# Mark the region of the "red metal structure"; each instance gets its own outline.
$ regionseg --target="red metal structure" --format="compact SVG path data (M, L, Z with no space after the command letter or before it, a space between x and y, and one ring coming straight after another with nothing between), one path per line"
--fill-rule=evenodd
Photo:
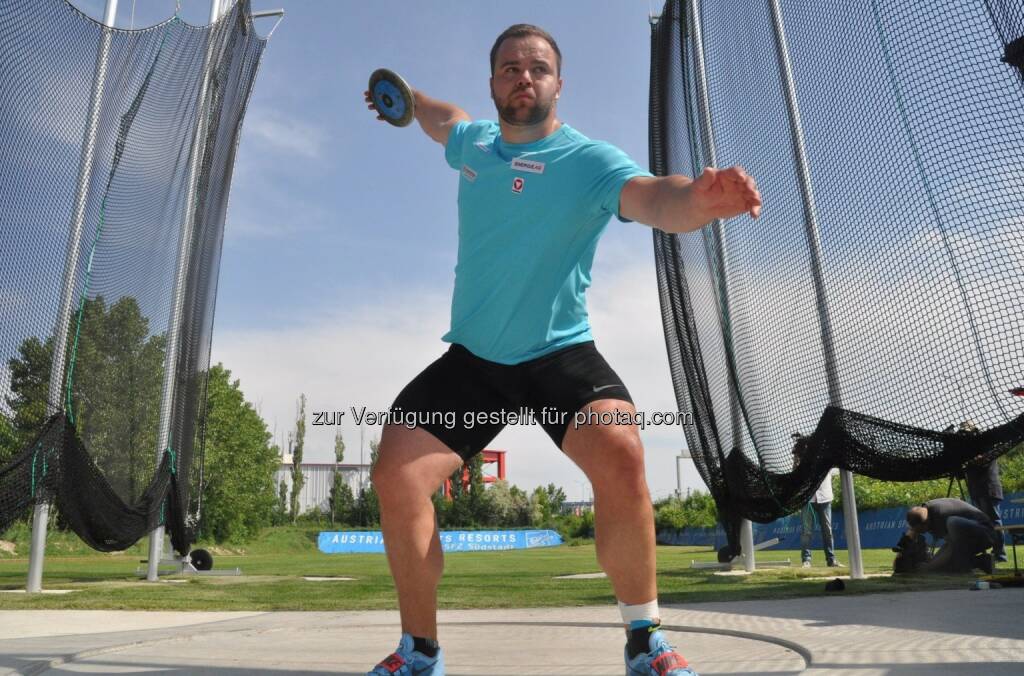
M484 473L483 480L485 484L492 483L498 480L504 480L506 477L506 451L496 450L483 450L482 457L484 466L497 463L497 475ZM468 465L464 463L462 476L463 490L468 490L470 485L470 473ZM445 497L450 499L452 493L451 488L451 480L446 478L443 488L443 492Z

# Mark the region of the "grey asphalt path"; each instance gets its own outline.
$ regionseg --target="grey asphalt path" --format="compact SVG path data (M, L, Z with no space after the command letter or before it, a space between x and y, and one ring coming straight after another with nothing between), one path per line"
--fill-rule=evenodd
M845 676L990 675L1024 675L1024 588L980 591L917 592L788 600L709 603L663 607L663 623L674 643L702 674L841 674ZM0 611L0 674L139 673L230 675L239 674L360 674L394 648L399 632L397 612L305 612L215 613L105 611ZM467 610L441 611L440 632L451 676L622 675L623 633L613 606L561 609Z

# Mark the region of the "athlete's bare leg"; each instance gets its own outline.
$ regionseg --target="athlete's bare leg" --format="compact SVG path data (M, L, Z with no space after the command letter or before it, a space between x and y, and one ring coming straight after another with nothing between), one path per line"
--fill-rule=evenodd
M380 499L382 529L388 561L397 591L403 632L424 638L437 639L436 611L437 607L437 587L443 571L443 555L431 496L451 474L462 465L462 459L430 433L419 428L411 429L398 425L389 425L384 428L380 446L380 453L371 478Z
M620 425L584 424L577 428L570 417L569 427L562 444L563 451L583 470L593 486L595 517L595 536L598 562L608 576L618 600L625 604L641 604L657 599L655 540L653 509L645 476L643 447L636 426L631 424ZM622 400L604 399L593 402L582 409L598 413L619 410L634 416L636 410L631 403Z

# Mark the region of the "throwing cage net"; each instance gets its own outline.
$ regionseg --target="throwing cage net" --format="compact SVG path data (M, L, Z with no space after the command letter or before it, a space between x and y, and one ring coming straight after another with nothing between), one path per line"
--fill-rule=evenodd
M226 206L240 129L265 42L255 33L247 0L239 0L214 26L194 27L176 17L144 30L107 29L63 0L0 0L0 521L1 532L38 500L54 500L61 519L92 547L104 551L124 549L163 523L176 550L185 555L191 545L197 506L189 501L201 473L205 388Z
M740 518L766 523L803 506L833 466L884 480L909 481L947 476L970 463L986 463L1024 442L1024 399L1012 393L1024 384L1024 119L1022 65L1014 50L1024 34L1024 3L975 0L927 3L895 0L836 2L717 0L668 2L652 33L650 148L653 173L698 175L705 166L742 165L757 180L765 202L761 219L740 218L680 236L654 231L659 290L675 394L681 411L693 413L695 423L684 432L696 465L715 500L735 551Z

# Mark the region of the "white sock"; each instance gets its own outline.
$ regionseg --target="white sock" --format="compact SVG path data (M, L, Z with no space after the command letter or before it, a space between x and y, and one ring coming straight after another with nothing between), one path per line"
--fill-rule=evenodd
M635 621L647 620L653 622L660 620L659 608L657 599L645 603L628 605L619 601L618 605L624 624L628 627Z

